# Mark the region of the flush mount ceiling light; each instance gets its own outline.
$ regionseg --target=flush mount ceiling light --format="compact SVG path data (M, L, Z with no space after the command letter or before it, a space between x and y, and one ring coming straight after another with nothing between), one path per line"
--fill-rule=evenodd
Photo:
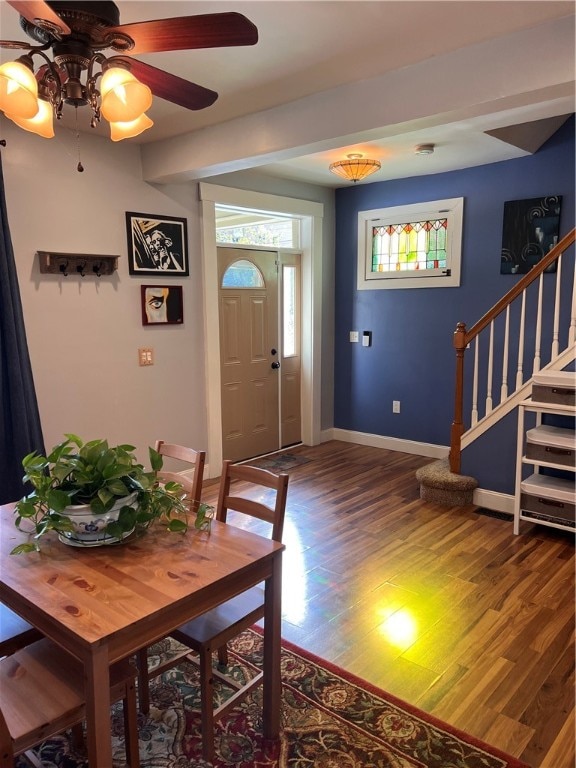
M364 158L362 154L355 153L346 155L348 159L333 163L329 166L329 170L333 173L353 182L357 182L377 171L381 168L381 163L377 160Z
M435 145L431 143L427 144L422 144L415 147L415 154L420 155L429 155L434 153L435 149Z

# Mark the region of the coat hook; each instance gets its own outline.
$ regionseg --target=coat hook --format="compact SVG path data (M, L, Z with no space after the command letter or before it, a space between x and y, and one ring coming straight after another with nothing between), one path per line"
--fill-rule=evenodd
M101 277L102 262L98 262L93 265L93 271L98 276L96 277Z
M68 276L68 262L67 260L65 264L60 264L60 268L59 266L61 272L64 276Z
M0 146L5 147L7 143L5 139L0 139Z
M85 272L86 262L81 263L83 264L78 264L76 268L79 273L80 273L81 277L83 277L85 276Z

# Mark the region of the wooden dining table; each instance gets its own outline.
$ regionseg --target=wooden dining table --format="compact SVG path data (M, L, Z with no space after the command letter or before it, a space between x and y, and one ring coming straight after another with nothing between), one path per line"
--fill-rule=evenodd
M171 533L158 523L139 536L133 535L120 544L94 547L75 547L62 543L54 532L42 537L41 552L11 555L10 551L27 537L14 526L13 505L0 506L0 600L85 664L88 758L90 768L112 768L109 665L170 634L175 628L254 585L265 581L264 653L263 666L263 737L273 742L279 737L281 690L280 661L282 544L229 524L212 521L210 532L191 529L185 534Z

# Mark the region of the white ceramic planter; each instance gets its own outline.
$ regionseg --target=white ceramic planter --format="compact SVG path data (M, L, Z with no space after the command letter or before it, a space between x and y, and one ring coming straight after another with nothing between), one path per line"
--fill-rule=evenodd
M120 498L108 512L100 516L95 516L89 505L72 505L64 509L62 513L71 519L74 528L73 532L60 533L59 537L62 542L74 546L96 546L115 542L119 540L105 533L108 523L116 521L122 506L133 506L137 496L137 491L128 496ZM130 535L131 531L127 531L124 536Z

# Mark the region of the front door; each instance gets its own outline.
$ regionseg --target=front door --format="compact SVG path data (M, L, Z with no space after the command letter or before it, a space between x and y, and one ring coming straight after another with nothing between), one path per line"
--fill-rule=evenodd
M235 461L275 451L280 447L279 422L279 367L278 298L278 276L277 255L276 251L255 251L239 249L218 248L219 301L223 458Z

